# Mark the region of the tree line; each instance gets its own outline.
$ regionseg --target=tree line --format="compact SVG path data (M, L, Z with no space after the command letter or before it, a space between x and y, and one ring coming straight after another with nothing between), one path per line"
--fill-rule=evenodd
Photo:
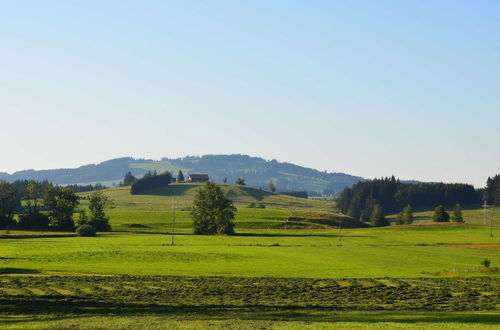
M164 187L172 183L173 178L171 173L168 170L158 175L155 169L153 172L148 171L142 178L133 180L130 185L131 185L130 190L131 194L141 194L145 192L155 188ZM123 183L130 181L131 179L129 175L130 172L126 174ZM129 176L129 178L126 177Z
M343 190L337 199L337 206L341 212L355 218L366 221L371 215L376 205L380 205L384 212L390 213L394 213L398 212L408 205L417 208L430 208L439 205L454 205L458 203L464 205L479 203L481 199L481 195L476 191L472 185L466 184L422 183L413 184L401 182L393 176L388 178L375 179L371 181L360 182L356 184L351 188L347 188Z
M20 182L10 183L0 180L0 229L48 230L61 231L73 231L80 226L89 226L98 231L111 231L109 220L104 211L105 207L111 203L110 199L99 190L93 191L89 196L89 215L85 211L76 211L80 201L72 187L60 187L47 182L30 181L25 184ZM75 221L74 216L75 210L80 217Z
M487 184L485 189L484 190L484 200L489 204L499 206L500 204L500 174L493 177L487 179Z

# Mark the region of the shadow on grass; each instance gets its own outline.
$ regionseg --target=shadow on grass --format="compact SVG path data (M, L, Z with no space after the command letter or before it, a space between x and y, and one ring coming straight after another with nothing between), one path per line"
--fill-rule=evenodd
M38 320L45 315L47 321L90 316L119 316L123 317L132 316L153 316L180 317L184 320L207 320L212 319L223 320L230 319L253 320L274 320L328 322L381 322L414 323L420 322L433 323L446 323L450 322L465 323L500 324L500 312L450 312L416 311L406 310L402 311L392 310L379 311L343 310L341 306L298 306L290 305L284 306L250 305L241 306L233 305L195 305L173 306L154 304L143 304L108 302L75 299L67 297L35 297L17 296L9 299L0 299L0 308L4 314L17 315L14 319L0 318L0 324L19 323L33 321L32 316L36 315Z
M170 185L166 187L158 188L156 188L140 194L138 195L145 195L164 196L168 197L169 196L177 196L186 194L189 190L194 189L200 188L200 186L198 185L192 185L186 184L188 185Z
M299 233L288 234L284 233L283 234L279 233L236 233L232 236L251 237L321 237L334 238L338 237L338 233L328 234L321 234L303 233L305 234ZM370 238L375 238L375 236L367 235L348 235L342 234L342 237L347 237Z
M0 268L0 274L37 274L41 271L30 269L12 268L6 267L8 268Z

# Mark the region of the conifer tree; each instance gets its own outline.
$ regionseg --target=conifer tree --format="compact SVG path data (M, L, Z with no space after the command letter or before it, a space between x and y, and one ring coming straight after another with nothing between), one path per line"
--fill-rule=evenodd
M454 208L451 216L451 220L454 222L464 222L464 221L460 204L457 203Z
M372 226L377 227L387 226L390 224L389 223L385 217L385 216L380 205L376 204L373 211L371 215L371 222Z
M185 180L184 175L182 171L183 170L179 170L176 180L177 183L184 182Z

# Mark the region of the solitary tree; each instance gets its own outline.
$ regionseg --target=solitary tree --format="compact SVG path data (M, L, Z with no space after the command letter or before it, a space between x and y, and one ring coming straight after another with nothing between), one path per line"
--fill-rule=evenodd
M235 182L235 184L244 186L245 184L246 186L245 179L241 178L237 178Z
M460 204L457 203L454 208L451 216L451 220L454 222L464 222L464 221Z
M370 218L372 226L377 227L387 226L390 224L389 223L385 217L385 216L380 205L376 204Z
M176 180L177 183L184 182L185 180L183 172L180 170L179 170Z
M433 222L449 222L450 215L446 212L444 206L442 205L440 205L435 208L434 213L432 218Z
M226 235L230 235L234 233L234 223L231 221L234 219L236 210L231 200L226 197L220 186L210 182L206 182L204 186L196 191L191 214L193 221L194 233L211 235L215 234Z
M272 192L275 192L276 190L276 188L272 180L271 179L268 183L268 190Z
M90 225L97 231L111 231L111 227L109 224L109 219L105 212L105 207L112 202L110 198L101 191L93 191L89 196L89 204L90 216L86 224Z

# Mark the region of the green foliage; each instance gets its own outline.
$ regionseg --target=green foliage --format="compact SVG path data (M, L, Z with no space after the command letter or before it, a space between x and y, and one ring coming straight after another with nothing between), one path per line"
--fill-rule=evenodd
M27 186L24 195L24 199L26 200L26 204L29 211L29 213L37 213L38 211L38 200L41 196L42 192L42 188L40 184L38 182L34 181L30 181Z
M500 174L490 178L488 178L486 187L484 191L484 200L488 203L492 205L500 205Z
M133 184L136 180L136 178L130 171L126 173L123 180L120 185L123 186L129 186Z
M181 183L185 181L185 178L183 173L182 170L179 170L178 174L176 178L176 181L177 183Z
M399 213L396 218L396 224L400 225L403 224L412 224L413 222L413 214L412 207L409 205L408 205L404 207L402 212Z
M49 217L46 215L39 212L35 212L33 213L24 213L19 215L18 222L18 227L22 229L35 230L49 230Z
M75 231L75 226L72 217L74 210L79 204L78 198L71 188L58 188L52 185L49 185L46 190L44 196L44 204L49 214L50 220L50 226L57 230L70 231Z
M159 175L158 175L155 170L152 174L149 172L145 174L142 178L137 180L132 183L130 191L131 194L141 194L145 193L150 190L161 187L164 187L168 185L172 182L172 177L171 173L167 171Z
M373 210L375 204L380 204L386 212L395 213L402 209L404 205L411 205L417 208L428 208L439 204L446 205L452 205L459 203L466 205L476 203L479 201L477 193L472 185L464 184L424 183L412 184L402 183L393 176L389 178L376 179L371 181L359 182L351 188L346 188L340 195L337 200L338 208L344 213L354 217L358 218L363 214L370 214Z
M276 188L272 180L270 180L267 185L269 191L270 191L274 193L276 190Z
M108 196L101 191L93 191L89 196L89 204L90 216L88 220L87 224L90 225L98 231L104 232L107 231L111 231L111 227L109 224L109 219L105 212L105 208L112 202Z
M246 180L242 178L238 178L235 180L235 184L244 186L246 185L245 181Z
M13 185L4 181L0 181L0 229L3 229L7 227L14 228L16 223L13 218L15 212L20 206L20 201Z
M236 208L233 204L231 200L226 197L221 187L214 183L206 182L204 186L196 191L195 197L191 213L193 221L194 233L199 234L211 235L216 234L223 235L221 234L230 235L234 233L234 224L232 221L235 217Z
M450 215L446 212L444 206L442 205L440 205L435 208L434 213L432 217L433 222L449 222Z
M491 261L489 259L485 258L481 263L481 265L485 267L485 268L489 268L491 264Z
M381 206L377 204L378 205L375 205L374 209L371 215L370 222L371 220L371 225L375 227L389 226L389 223L385 217Z
M78 227L76 230L77 235L81 237L95 237L96 235L96 230L93 226L86 224Z
M451 217L451 220L454 222L464 222L464 220L460 204L456 204L454 207Z

